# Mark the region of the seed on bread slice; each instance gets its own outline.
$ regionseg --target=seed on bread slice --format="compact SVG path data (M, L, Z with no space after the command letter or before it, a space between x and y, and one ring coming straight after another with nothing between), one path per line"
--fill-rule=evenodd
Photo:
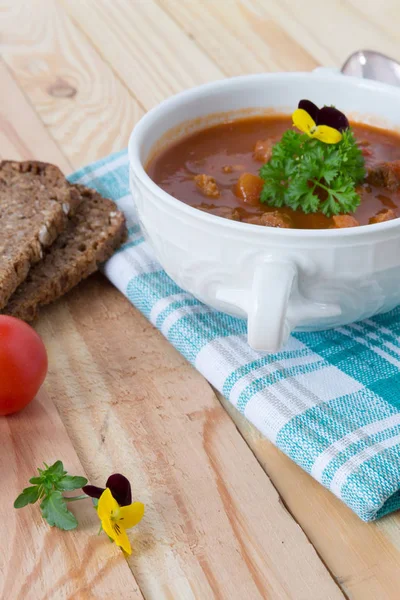
M30 322L35 318L39 308L52 302L63 295L85 278L97 270L100 264L109 258L125 239L127 231L123 213L117 210L115 203L110 200L104 198L97 192L79 185L73 187L78 191L82 201L79 206L65 231L60 235L41 261L31 269L26 279L18 288L2 312Z
M0 309L4 307L11 295L26 277L30 268L43 257L43 249L51 245L58 235L67 226L68 216L74 212L80 201L80 194L67 181L59 169L50 164L33 161L18 162L12 161L1 161L0 166Z

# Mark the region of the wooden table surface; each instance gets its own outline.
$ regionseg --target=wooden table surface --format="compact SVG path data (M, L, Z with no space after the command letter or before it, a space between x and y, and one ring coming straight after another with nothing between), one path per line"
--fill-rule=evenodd
M224 399L218 397L210 386L105 278L97 274L44 312L36 325L49 351L50 371L40 397L21 413L0 421L0 490L0 597L4 600L100 599L193 600L321 599L396 600L400 597L400 515L391 516L373 524L364 524L339 501L259 435ZM309 70L318 65L340 66L350 53L361 48L377 49L400 60L398 0L304 0L300 3L277 0L0 0L0 158L34 158L58 164L67 173L126 145L132 127L144 112L166 97L188 87L227 76L266 71ZM130 534L134 554L127 560L105 535L97 536L98 519L88 501L72 505L82 525L71 533L51 529L41 520L37 506L14 511L11 504L39 464L60 458L73 474L85 474L93 484L103 485L109 474L120 470L131 479L135 498L147 504L145 518Z

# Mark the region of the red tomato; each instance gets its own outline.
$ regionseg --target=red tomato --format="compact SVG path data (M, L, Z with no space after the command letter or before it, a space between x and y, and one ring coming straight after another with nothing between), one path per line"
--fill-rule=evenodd
M26 323L16 318L0 315L0 415L7 415L18 411L25 407L35 397L47 374L48 362L45 346L37 333Z

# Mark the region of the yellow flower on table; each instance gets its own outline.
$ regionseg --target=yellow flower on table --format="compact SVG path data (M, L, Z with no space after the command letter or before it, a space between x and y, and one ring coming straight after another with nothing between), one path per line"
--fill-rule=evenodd
M130 555L132 551L131 546L126 530L132 528L140 522L144 514L144 505L140 502L135 502L127 506L120 506L112 495L110 489L106 488L99 499L97 507L97 512L104 531L124 552Z

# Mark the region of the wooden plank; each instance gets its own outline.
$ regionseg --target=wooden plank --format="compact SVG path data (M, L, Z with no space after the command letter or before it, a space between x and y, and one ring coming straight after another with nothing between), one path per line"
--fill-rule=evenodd
M331 0L327 2L321 2L317 0L308 0L304 1L294 9L293 3L288 0L242 0L246 7L253 12L255 18L272 18L277 21L290 37L295 40L312 56L319 62L325 66L340 67L352 52L362 49L371 49L386 53L400 61L400 48L398 42L398 3L394 11L392 0L382 0L382 2L361 2L361 0ZM379 12L379 19L375 17Z
M12 508L13 501L44 461L49 463L60 458L71 473L84 475L84 471L52 401L44 392L31 405L19 414L0 419L0 437L2 445L0 464L2 499L0 506L0 521L2 525L2 534L0 538L0 597L6 599L21 599L70 598L85 599L91 597L106 599L112 594L115 598L138 600L143 598L132 574L120 550L110 544L106 536L97 537L98 519L89 501L71 505L82 525L72 532L63 532L50 528L41 518L38 506L31 506L17 511ZM4 66L0 62L0 80L1 84L0 109L1 130L0 141L0 157L18 159L32 158L51 161L65 170L69 170L69 164Z
M397 0L384 0L381 2L375 2L372 0L365 2L361 0L348 0L352 11L360 14L360 18L374 24L376 28L389 33L392 41L397 39L399 27L399 15L398 8L399 8ZM396 49L398 60L400 55L398 45ZM382 47L375 47L380 51L382 51Z
M58 165L64 172L69 172L71 168L69 163L55 143L47 133L43 124L8 71L4 64L0 59L0 78L1 82L0 105L0 159L12 159L19 160L30 159L38 156L38 140L42 140L40 144L40 160L51 162Z
M117 470L125 473L133 483L135 497L145 502L147 511L129 563L146 598L157 600L178 598L199 600L257 598L311 600L343 597L301 530L284 507L270 482L206 382L130 304L99 276L78 287L64 302L47 308L38 327L49 348L51 369L46 388L59 410L76 449L91 480L102 485L106 473Z
M85 37L53 0L3 0L0 21L2 29L0 48L1 53L19 84L56 141L62 148L73 167L77 168L126 146L133 126L143 113L142 108ZM24 138L34 137L26 129ZM3 94L1 101L5 102Z
M276 448L267 440L225 399L219 395L219 399L236 424L245 439L274 484L292 515L298 520L307 536L350 600L398 600L400 583L400 514L395 514L375 523L365 524L349 509L333 495Z
M66 11L70 14L125 84L145 108L149 109L166 97L186 88L223 77L223 71L190 39L167 13L153 0L146 0L133 3L129 0L118 0L112 3L105 0L61 0Z
M310 70L316 67L317 63L300 44L290 37L280 25L268 16L259 17L243 3L239 3L235 0L226 0L222 2L190 0L158 0L159 5L168 11L189 36L193 37L206 53L214 60L227 76L233 76L267 71Z
M80 524L76 530L65 532L50 527L41 517L39 506L29 506L17 511L11 507L20 490L29 485L28 480L37 473L36 468L46 462L51 463L62 458L65 467L70 473L84 475L84 471L52 401L44 392L38 398L22 412L6 418L0 418L0 436L2 447L0 457L1 491L0 518L1 526L0 549L0 598L17 600L55 598L100 598L105 600L111 597L123 600L138 600L143 598L121 551L109 541L105 534L98 536L99 520L90 501L77 502L70 505Z

